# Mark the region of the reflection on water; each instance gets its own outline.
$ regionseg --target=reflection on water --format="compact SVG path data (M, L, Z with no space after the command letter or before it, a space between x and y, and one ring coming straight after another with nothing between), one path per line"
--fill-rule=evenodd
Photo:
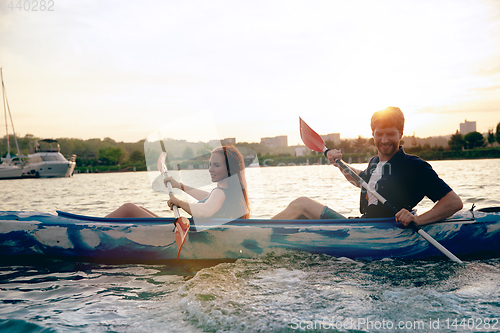
M162 216L173 216L166 204L166 194L153 191L146 172L134 173L77 174L70 178L2 180L2 200L0 204L0 210L53 212L60 210L86 215L103 216L126 202L132 202L142 206ZM359 216L359 189L347 182L338 169L330 165L314 165L310 166L300 166L253 168L246 169L246 173L252 207L252 216L258 218L269 218L286 207L290 201L300 196L308 196L337 210L343 215L352 216ZM479 207L500 205L500 159L484 160L434 161L430 162L439 175L454 189L464 202L464 207L469 208L474 203ZM209 190L215 186L206 184L207 170L182 171L183 181L194 185L201 184L203 189ZM433 203L429 199L425 199L416 207L420 213L429 209ZM365 169L367 164L352 164L359 169ZM171 172L173 176L179 177L179 173Z

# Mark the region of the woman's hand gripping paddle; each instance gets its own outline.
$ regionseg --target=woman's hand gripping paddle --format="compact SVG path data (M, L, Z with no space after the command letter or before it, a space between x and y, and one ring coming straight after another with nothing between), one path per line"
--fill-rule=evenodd
M300 125L300 135L305 145L312 150L325 153L327 149L324 144L324 140L299 117ZM368 184L345 164L338 158L334 160L340 167L370 193L376 197L380 202L390 208L395 214L398 212L396 208L389 203L386 199L373 189L369 188ZM409 226L451 260L458 263L462 263L463 262L445 248L438 242L424 231L412 221Z
M178 260L183 246L186 240L187 235L190 227L190 221L185 217L181 217L178 210L178 207L174 205L173 207L175 219L175 224L176 226L174 232L176 243L178 250L177 260ZM167 168L165 164L165 160L167 155L166 152L162 152L159 157L157 165L158 169L164 177L168 176L168 172ZM172 185L171 185L170 180L167 185L169 192L170 197L174 196L173 195Z

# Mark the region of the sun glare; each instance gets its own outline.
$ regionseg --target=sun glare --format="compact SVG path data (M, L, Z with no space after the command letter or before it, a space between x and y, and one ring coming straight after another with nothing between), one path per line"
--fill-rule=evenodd
M2 61L11 104L15 108L16 128L37 135L63 136L70 127L71 135L84 138L109 136L119 140L131 141L143 138L138 128L154 129L158 122L170 123L180 115L212 110L221 135L255 142L266 136L288 135L292 144L298 136L297 115L304 116L320 134L340 133L342 138L371 137L370 118L373 113L388 106L400 107L407 117L407 129L428 135L449 134L465 118L478 121L478 130L485 131L495 123L499 97L498 56L500 52L498 16L499 10L494 1L467 2L447 1L342 1L310 2L250 2L238 6L229 1L215 1L212 5L186 6L172 2L155 2L159 10L151 12L125 1L119 15L108 17L109 8L94 3L63 5L65 10L55 11L50 17L13 12L6 13L0 33ZM169 134L197 141L217 135L208 131L204 134L193 125L178 133L169 126ZM143 24L129 26L125 17L133 17ZM433 130L431 122L449 125ZM97 118L102 126L86 125ZM56 118L60 129L52 128ZM190 116L188 123L197 120Z

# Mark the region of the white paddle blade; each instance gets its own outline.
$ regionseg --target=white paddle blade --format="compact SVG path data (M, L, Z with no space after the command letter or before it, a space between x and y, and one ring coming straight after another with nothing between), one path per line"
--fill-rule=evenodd
M146 160L147 170L149 180L152 187L155 192L168 193L168 190L164 183L164 176L162 173L162 164L165 164L166 155L163 151L160 138L157 130L148 136L144 143L144 152Z

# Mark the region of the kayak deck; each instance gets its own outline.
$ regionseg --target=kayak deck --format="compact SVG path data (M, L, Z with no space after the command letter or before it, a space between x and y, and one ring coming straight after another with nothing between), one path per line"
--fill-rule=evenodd
M387 258L407 258L412 259L442 256L440 252L411 230L404 228L392 219L305 220L277 220L259 219L237 220L221 225L214 220L192 226L181 254L181 259L225 259L254 258L273 252L285 250L294 250L328 254L333 256L372 260ZM57 215L35 212L0 212L0 255L5 256L34 256L38 255L112 263L117 261L135 263L175 259L177 252L173 230L173 218L125 218L115 219L92 217L61 212ZM470 211L461 211L445 222L431 224L421 228L461 259L487 256L498 256L500 252L500 213L474 212L474 218Z

